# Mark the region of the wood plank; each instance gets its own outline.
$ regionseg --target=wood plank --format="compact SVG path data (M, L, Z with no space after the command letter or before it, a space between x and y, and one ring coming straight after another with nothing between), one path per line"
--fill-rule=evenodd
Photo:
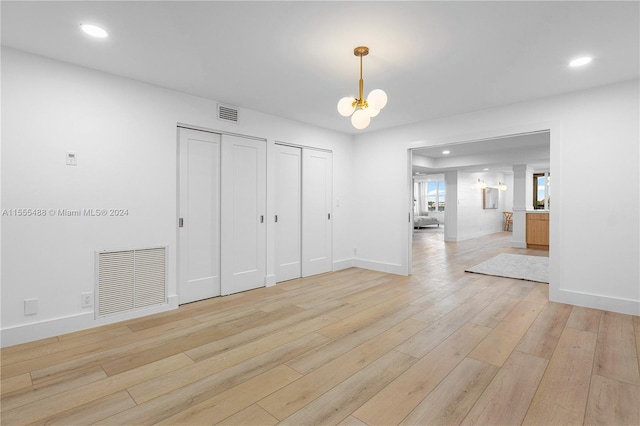
M497 367L470 358L466 358L400 423L404 425L447 425L460 424L499 370Z
M3 423L14 425L20 425L29 424L64 412L73 408L96 400L125 389L135 384L180 368L193 363L185 354L180 354L173 357L153 363L119 375L106 378L27 404L11 410L3 411L2 418Z
M386 315L402 306L408 305L416 296L419 292L412 291L392 298L364 310L356 314L336 322L318 331L319 333L332 339L337 339L374 322L379 318Z
M31 377L29 373L25 373L20 375L7 378L3 378L0 383L0 391L3 396L10 393L14 392L14 391L28 387L32 385Z
M597 375L592 375L589 396L584 423L587 425L640 425L640 387L608 378Z
M181 321L136 333L124 335L111 339L53 354L49 356L17 363L2 368L2 375L12 376L16 372L30 372L35 385L53 380L59 377L67 375L75 370L98 366L104 361L136 347L146 344L150 341L165 339L176 334L182 334L184 330L196 325L203 326L194 320L190 318ZM10 373L5 372L10 369Z
M135 401L140 404L207 377L226 369L245 362L286 345L314 332L334 319L322 316L311 320L300 323L289 329L273 335L268 335L258 340L222 352L217 355L169 374L139 384L128 389Z
M284 365L280 365L247 381L202 402L192 405L187 409L165 419L157 424L171 425L180 424L210 424L218 422L250 406L266 396L301 377L299 373Z
M256 404L253 404L237 413L218 423L215 425L228 426L271 426L277 424L278 420Z
M383 317L373 324L355 330L350 334L339 339L331 341L324 345L316 349L311 350L292 360L286 364L303 374L307 374L333 360L352 349L414 315L419 311L419 307L408 306L399 310L394 313Z
M640 386L640 376L635 333L632 316L610 312L604 312L601 319L596 348L593 374Z
M41 357L47 357L52 354L77 348L83 346L107 340L111 338L133 333L127 326L120 326L99 332L87 334L73 338L63 338L53 343L36 347L26 350L13 352L12 354L8 354L2 358L3 365L7 365Z
M49 425L58 425L62 426L91 424L107 418L134 406L135 402L126 391L121 391L85 404L73 408L51 417L40 420L38 423Z
M428 323L434 322L463 304L473 297L487 289L488 284L468 284L452 293L449 287L443 290L448 293L445 297L441 297L436 301L432 303L419 303L413 302L412 305L424 307L424 309L413 317L414 319ZM436 290L432 293L440 294L441 290ZM496 291L495 287L493 290Z
M438 385L440 381L450 373L482 339L486 337L491 329L473 324L467 323L427 355L422 358L404 373L354 412L354 416L370 425L382 425L397 424L403 419Z
M158 341L132 349L118 358L102 363L102 367L109 376L125 372L134 368L181 353L219 339L234 335L253 328L255 323L268 323L273 320L289 316L291 312L290 307L270 314L259 310L254 310L251 315L245 316L222 323L212 322L205 328L189 334L189 339L185 339L181 335L170 341Z
M582 331L588 331L594 333L598 333L601 317L603 311L594 309L577 306L573 306L571 313L566 326Z
M258 403L263 408L279 420L283 420L318 397L355 373L373 362L424 327L423 323L410 319L408 319L371 339L321 367L311 372L302 378L267 397Z
M290 331L297 334L297 330L307 329L312 331L316 331L315 324L318 324L318 318L323 318L322 325L326 326L334 322L331 318L325 315L335 309L344 305L341 302L335 301L327 303L324 303L315 308L290 314L276 320L266 323L253 324L253 327L217 340L206 343L184 352L195 361L198 362L235 348L247 343L263 337L267 335L289 329L288 327L293 327Z
M547 361L543 359L516 351L514 351L472 408L461 424L466 425L476 424L485 425L511 425L520 424L524 418L530 403L535 393L547 365Z
M544 305L540 305L523 300L513 309L471 353L469 356L476 359L496 366L501 367L509 356L527 330L537 317Z
M550 359L570 315L572 308L570 305L548 302L515 349L517 350L546 359Z
M463 303L452 311L433 323L398 347L399 351L418 358L422 357L451 335L490 304L495 297L497 289L492 289L478 293L476 297Z
M524 424L534 425L547 424L575 424L583 422L588 395L596 343L596 334L586 331L580 331L567 327L563 332L527 414L524 420Z
M542 305L546 304L549 300L549 285L547 284L538 283L535 286L523 300L523 301Z
M381 285L371 289L367 289L368 293L366 298L360 298L356 301L353 301L354 297L347 297L340 299L348 304L343 307L332 311L331 315L341 319L345 319L384 302L395 297L409 294L410 299L415 301L415 293L410 286L399 286L392 281L388 282L392 285L388 288L382 288L382 292L378 287L385 287ZM423 290L418 294L423 294Z
M523 299L506 294L500 296L492 302L482 311L469 321L470 322L488 327L493 328L497 325L511 312L518 302Z
M339 423L338 422L338 426L368 426L367 424L358 419L353 416L349 416Z
M319 424L337 424L343 420L358 407L370 398L386 385L417 361L416 359L396 351L391 351L355 374L281 422L284 425Z
M326 337L314 333L302 337L294 341L213 374L207 375L199 380L180 387L123 412L104 420L101 424L109 425L118 424L151 424L156 423L187 409L192 406L215 396L254 377L280 365L306 351L321 345L327 341Z
M96 381L103 379L107 377L103 370L99 367L92 367L87 369L76 371L69 374L63 380L55 382L49 382L42 384L38 384L24 388L2 397L2 411L11 410L37 401L45 398L53 396Z

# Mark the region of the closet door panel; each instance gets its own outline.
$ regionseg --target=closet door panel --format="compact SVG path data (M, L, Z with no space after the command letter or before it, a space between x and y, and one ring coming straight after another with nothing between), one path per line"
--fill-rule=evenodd
M302 277L332 271L332 156L331 152L318 151L310 149L303 149L302 176Z
M301 277L301 188L302 172L301 168L302 154L302 149L296 147L277 145L275 172L276 176L275 189L275 213L277 219L275 225L275 266L276 281L280 282Z
M224 135L222 139L221 182L222 227L221 231L222 241L221 260L222 294L230 294L264 286L266 266L266 227L265 223L266 197L266 143L262 141Z
M220 295L220 135L192 130L180 129L179 138L179 213L183 226L178 228L178 283L179 303L183 304Z

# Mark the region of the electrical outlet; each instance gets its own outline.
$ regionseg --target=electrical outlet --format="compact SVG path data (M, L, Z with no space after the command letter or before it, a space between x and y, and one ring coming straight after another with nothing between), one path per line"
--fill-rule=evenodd
M32 299L25 299L24 302L24 314L25 316L30 315L36 315L38 311L38 300L39 299L36 298Z
M86 292L81 294L81 307L84 308L91 307L93 304L93 293L91 292Z

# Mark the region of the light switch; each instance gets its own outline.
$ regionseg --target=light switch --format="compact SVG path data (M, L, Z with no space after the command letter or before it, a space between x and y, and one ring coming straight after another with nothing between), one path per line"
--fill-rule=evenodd
M68 151L66 153L66 165L76 166L77 164L77 154L76 152Z

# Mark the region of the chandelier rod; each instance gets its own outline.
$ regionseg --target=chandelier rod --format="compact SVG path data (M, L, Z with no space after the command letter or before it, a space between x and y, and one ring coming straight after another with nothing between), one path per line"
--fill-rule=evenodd
M368 55L369 51L368 47L364 46L359 46L354 49L354 55L359 56L360 60L360 69L359 92L359 97L356 101L354 106L358 106L362 108L366 107L367 105L366 101L364 97L364 84L362 74L363 76L363 56Z

